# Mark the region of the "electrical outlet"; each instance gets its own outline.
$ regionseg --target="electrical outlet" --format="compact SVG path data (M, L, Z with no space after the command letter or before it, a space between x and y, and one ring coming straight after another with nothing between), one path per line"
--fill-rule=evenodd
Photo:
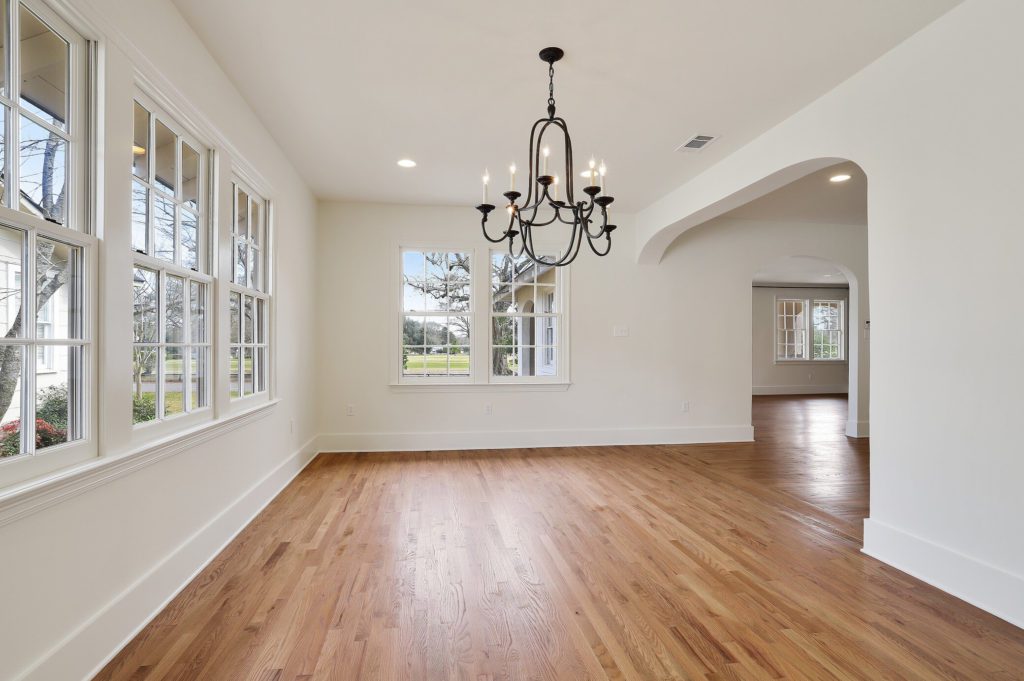
M493 411L493 405L488 403L489 404L485 404L484 409L484 413L489 416L492 415Z
M346 412L347 416L354 416L355 414L355 406L350 404L346 406Z
M690 412L690 402L688 401L683 401L681 404L681 412L686 413Z

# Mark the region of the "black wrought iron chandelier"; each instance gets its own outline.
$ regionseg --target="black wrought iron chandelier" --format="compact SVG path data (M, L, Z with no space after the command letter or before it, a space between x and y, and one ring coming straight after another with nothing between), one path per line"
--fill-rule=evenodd
M525 199L521 205L517 202L523 195L515 189L516 165L510 165L510 190L502 194L507 200L508 226L499 237L493 238L488 234L486 225L489 214L497 207L488 202L489 174L485 171L483 178L483 202L476 207L482 214L481 226L485 237L492 244L508 240L510 254L516 258L524 253L534 262L549 266L569 265L579 253L584 237L591 250L599 256L607 255L611 247L611 234L617 226L608 222L608 206L615 200L604 192L606 169L603 160L599 167L593 157L585 174L589 184L582 189L589 199L576 201L574 190L574 170L572 144L566 121L556 115L553 80L555 63L564 56L563 49L548 46L539 52L540 59L549 64L549 94L546 118L538 119L532 126L530 137L528 176ZM557 256L538 255L534 247L534 230L557 222L572 226L568 247ZM556 174L549 174L548 167L549 148L543 144L545 134L552 125L564 135L565 166L564 199L559 198L560 177ZM601 227L593 232L591 227L599 218L593 214L599 209ZM520 243L516 249L516 236Z

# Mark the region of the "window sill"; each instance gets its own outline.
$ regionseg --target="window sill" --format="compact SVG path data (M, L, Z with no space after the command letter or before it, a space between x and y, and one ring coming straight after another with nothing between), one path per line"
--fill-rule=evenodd
M461 383L440 383L436 384L420 383L390 383L390 391L394 393L469 393L492 392L565 392L572 386L571 382L562 382L545 381L539 382Z
M265 416L280 400L272 400L247 410L228 415L216 421L204 424L164 438L127 453L107 457L101 456L71 467L0 490L0 526L12 522L117 479L160 460L190 449L204 442L239 428Z

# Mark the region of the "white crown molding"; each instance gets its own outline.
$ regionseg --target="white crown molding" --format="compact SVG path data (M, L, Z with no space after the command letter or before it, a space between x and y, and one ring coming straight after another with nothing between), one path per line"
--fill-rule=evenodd
M33 513L52 506L140 469L246 425L265 416L280 400L274 400L168 437L128 453L109 457L102 456L43 477L14 486L0 492L0 527Z

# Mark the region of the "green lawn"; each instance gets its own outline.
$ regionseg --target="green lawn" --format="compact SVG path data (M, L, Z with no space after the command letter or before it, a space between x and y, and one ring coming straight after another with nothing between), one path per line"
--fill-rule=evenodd
M457 355L433 354L411 354L407 355L406 373L421 373L425 370L430 373L435 373L449 371L454 374L460 373L469 374L470 356L466 354Z

